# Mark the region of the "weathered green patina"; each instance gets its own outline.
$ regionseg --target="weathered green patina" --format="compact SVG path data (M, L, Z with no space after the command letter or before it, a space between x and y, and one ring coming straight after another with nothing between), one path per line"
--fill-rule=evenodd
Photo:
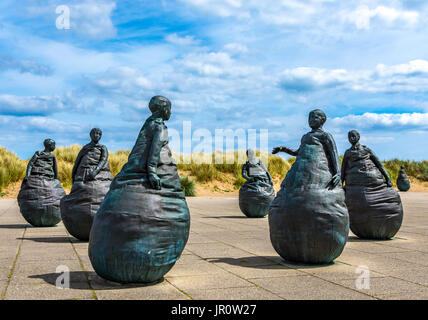
M91 231L89 243L89 256L94 269L101 277L114 281L124 283L157 283L171 269L180 256L188 240L190 225L190 215L175 163L168 144L168 132L164 121L169 119L171 112L171 104L167 98L157 96L151 99L149 106L153 114L146 121L139 134L134 147L129 156L128 161L113 181L95 217Z
M80 151L76 159L72 172L73 185L70 194L61 199L61 214L63 222L68 232L73 236L82 241L88 241L94 217L100 205L109 189L112 179L113 179L108 161L108 151L106 147L98 143L102 136L102 132L99 128L95 128L90 131L91 142L84 146Z
M396 183L399 190L403 192L405 192L409 190L411 185L410 186L410 182L404 170L404 166L401 166L400 171L399 171Z
M346 201L350 217L350 227L352 232L360 238L371 239L390 239L397 233L401 226L403 217L403 210L400 196L393 187L389 175L381 162L371 149L363 145L359 144L360 134L355 130L348 132L348 137L352 147L345 152L341 170L342 182L345 183Z
M304 263L322 264L331 262L340 255L347 241L349 229L349 217L345 202L344 192L340 184L339 160L335 141L330 134L322 130L322 126L327 119L323 111L316 109L309 114L309 124L312 130L303 136L298 150L293 150L286 147L278 147L273 149L273 153L285 152L296 157L296 161L290 169L281 185L281 188L269 209L269 217L270 237L273 246L280 256L286 260Z
M260 159L254 157L254 150L251 149L247 150L248 161L242 166L242 176L247 180L240 189L239 194L239 206L242 212L249 218L260 218L265 217L268 213L269 207L275 196L275 191L274 191L272 178L269 172Z
M26 176L23 181L18 196L18 203L20 208L20 212L27 222L36 227L51 227L57 225L61 220L60 203L60 199L66 194L61 184L57 178L57 164L55 155L50 152L55 151L55 142L49 138L44 141L45 150L41 151L37 151L30 160L27 169Z

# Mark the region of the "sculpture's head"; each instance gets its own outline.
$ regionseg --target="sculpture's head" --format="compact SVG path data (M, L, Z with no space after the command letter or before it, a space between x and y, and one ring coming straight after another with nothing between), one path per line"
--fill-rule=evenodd
M351 144L354 145L358 143L360 139L360 135L358 131L356 130L352 130L348 132L348 139Z
M171 102L166 98L162 96L155 96L150 100L149 107L149 108L153 115L161 117L164 120L169 120L169 119L171 115Z
M55 146L55 141L51 139L48 139L44 140L44 145L45 149L49 151L49 152L53 152L55 150L56 144Z
M255 155L255 151L252 149L248 149L246 152L248 159L249 161L250 159L250 161L254 159Z
M401 170L404 170L404 166L402 164L400 167Z
M91 139L94 143L98 143L102 136L102 130L98 128L94 128L90 131L90 135Z
M314 109L316 110L312 110L309 114L309 118L308 120L309 126L313 129L317 129L321 128L324 124L326 122L327 118L325 114L322 110L318 109Z

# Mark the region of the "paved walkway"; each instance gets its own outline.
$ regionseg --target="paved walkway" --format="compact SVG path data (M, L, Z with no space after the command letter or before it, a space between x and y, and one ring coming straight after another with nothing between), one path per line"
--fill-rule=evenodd
M0 200L0 285L1 299L225 299L424 299L428 299L428 193L401 193L406 215L404 223L396 238L390 241L363 241L351 235L344 251L334 264L326 266L315 266L295 265L284 262L271 247L267 219L247 219L240 212L236 198L188 198L191 215L191 236L182 257L168 274L162 283L152 286L123 285L103 280L95 274L87 254L87 243L80 242L69 236L62 224L52 228L34 228L27 224L21 216L15 200ZM70 290L60 290L55 285L59 274L55 272L60 265L66 265L71 272ZM370 288L357 288L358 269L364 271L364 266L370 271Z

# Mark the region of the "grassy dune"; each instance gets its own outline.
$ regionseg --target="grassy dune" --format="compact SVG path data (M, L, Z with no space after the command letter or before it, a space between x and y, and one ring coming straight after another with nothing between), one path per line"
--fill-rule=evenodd
M245 157L245 151L236 151L232 153L220 154L215 152L211 155L201 154L192 154L191 161L189 161L188 155L172 154L178 164L179 173L181 177L182 185L185 190L186 195L190 196L195 195L196 186L202 186L209 185L213 191L220 191L231 192L240 188L245 181L241 176L241 171L242 165L237 163L239 158ZM28 161L19 159L15 154L8 151L4 148L0 147L0 193L11 184L18 182L25 176L25 172ZM383 162L394 184L396 180L400 166L403 165L407 174L412 180L412 182L417 181L428 182L428 161L405 161L395 159ZM76 156L82 147L78 145L72 145L67 147L58 147L54 152L58 161L59 179L65 188L71 188L71 173ZM284 160L282 157L270 154L264 154L268 159L268 168L272 176L277 184L281 181L294 162L295 158ZM127 161L130 151L124 150L120 150L113 153L109 152L109 161L113 175L116 175ZM230 164L222 163L216 164L215 158L224 160L229 159L235 160ZM200 163L207 159L211 159L211 164ZM212 183L222 184L222 189L219 189L218 185ZM262 156L258 150L256 156Z
M25 176L26 166L26 162L18 158L15 154L8 151L4 148L0 146L0 194L7 187L12 183L16 182L20 180Z

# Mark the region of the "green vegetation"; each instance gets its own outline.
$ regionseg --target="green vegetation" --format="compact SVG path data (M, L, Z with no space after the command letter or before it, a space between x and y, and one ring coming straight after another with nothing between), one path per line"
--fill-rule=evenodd
M4 148L0 146L0 192L10 184L16 182L20 180L25 176L26 166L26 162L18 158L15 154L8 151Z
M187 196L191 197L195 196L195 188L196 182L187 176L182 176L181 178L180 176L181 184L181 185L184 191L186 197Z
M232 178L233 187L238 190L246 180L241 177L241 171L242 165L238 163L246 160L245 150L225 153L215 152L210 155L202 154L192 154L192 156L179 154L172 154L178 164L178 169L181 175L181 182L184 190L187 196L195 196L196 183L207 183L216 181L227 182ZM0 147L0 194L9 184L20 181L25 175L27 161L21 160L14 154L8 151L4 148ZM59 179L65 188L71 188L72 183L71 178L71 174L74 162L82 146L76 145L65 147L58 147L54 152L57 158ZM395 184L400 166L403 165L408 176L423 181L428 181L428 161L422 161L420 162L395 159L383 162L394 184ZM270 154L262 154L268 157L268 168L275 181L282 180L296 159L292 158L286 160L279 156ZM109 162L113 175L116 175L127 161L130 151L124 150L120 150L114 153L109 153ZM256 157L262 157L261 151L256 151Z
M394 185L396 184L396 180L401 166L404 166L404 169L408 177L412 177L417 179L421 181L428 181L428 161L425 160L420 162L412 161L409 160L405 161L397 159L391 159L393 160L384 161L383 163L388 173L389 174Z

